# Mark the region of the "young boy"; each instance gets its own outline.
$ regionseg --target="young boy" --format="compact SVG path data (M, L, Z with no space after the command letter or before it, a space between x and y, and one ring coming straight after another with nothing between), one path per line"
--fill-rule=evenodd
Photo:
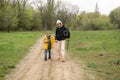
M54 46L53 45L55 41L55 38L51 35L49 31L47 31L45 36L44 39L44 44L45 54L44 58L46 62L47 59L51 59L51 50Z

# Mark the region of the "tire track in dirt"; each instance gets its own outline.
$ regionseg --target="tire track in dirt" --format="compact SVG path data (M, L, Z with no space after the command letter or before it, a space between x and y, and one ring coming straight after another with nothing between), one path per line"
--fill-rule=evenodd
M19 64L16 67L10 74L6 76L6 80L84 80L84 74L85 74L83 69L80 69L80 66L74 63L74 61L70 60L70 59L68 56L65 63L58 61L58 51L56 51L57 44L55 44L55 49L52 50L52 60L44 61L44 51L42 45L43 47L43 38L42 38L38 40L36 44L32 47L30 51L23 60L21 60Z

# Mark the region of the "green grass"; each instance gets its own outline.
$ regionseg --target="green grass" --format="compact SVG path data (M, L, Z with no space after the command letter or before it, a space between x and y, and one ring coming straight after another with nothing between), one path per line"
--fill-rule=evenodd
M119 77L120 71L120 31L118 30L114 31L73 31L71 32L71 36L69 48L69 53L73 59L76 59L79 64L79 60L82 60L87 66L89 70L94 71L94 72L99 78L95 80L120 80L120 75ZM8 73L9 73L11 69L15 68L15 66L26 54L31 46L36 42L39 37L43 35L43 32L14 32L10 33L0 32L0 80L4 80L4 76Z
M70 54L73 59L77 59L78 64L80 59L81 60L84 61L84 62L87 66L89 70L94 71L95 73L99 78L96 80L120 80L120 31L118 30L114 31L73 31L71 32L71 36L69 50Z
M39 38L41 37L43 33L41 32L12 32L10 33L0 32L0 80L4 80L4 76L8 73L9 73L12 68L15 68L15 66L20 60L21 59L25 56L29 49L38 39Z

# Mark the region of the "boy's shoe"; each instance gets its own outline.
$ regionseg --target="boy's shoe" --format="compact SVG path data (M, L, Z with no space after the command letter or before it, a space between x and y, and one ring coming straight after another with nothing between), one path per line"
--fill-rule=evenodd
M47 58L52 61L54 60L51 58Z
M46 61L47 61L47 59L43 59Z
M53 61L52 57L50 60Z
M65 60L61 61L64 62L65 62Z
M51 57L47 58L50 59L51 59Z
M59 56L58 61L61 61L61 57L60 58Z
M65 62L65 58L61 58L61 62Z

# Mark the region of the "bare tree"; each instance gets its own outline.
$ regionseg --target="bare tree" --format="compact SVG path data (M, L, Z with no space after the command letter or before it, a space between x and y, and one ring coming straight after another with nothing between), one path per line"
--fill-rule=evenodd
M46 2L42 0L36 0L34 3L35 9L37 7L39 9L41 17L43 28L43 29L47 30L45 29L51 29L51 26L52 28L54 17L53 19L54 15L54 0L47 0L47 2Z
M61 19L63 21L64 25L71 16L72 18L74 14L76 17L76 15L79 11L79 7L76 5L72 5L71 3L63 1L58 1L56 4L56 10L55 8L56 12L55 10L56 18L57 19Z

